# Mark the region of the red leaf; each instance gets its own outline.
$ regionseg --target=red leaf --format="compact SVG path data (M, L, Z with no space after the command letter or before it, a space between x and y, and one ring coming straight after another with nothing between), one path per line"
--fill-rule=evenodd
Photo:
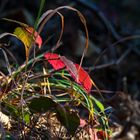
M44 56L52 66L55 70L57 70L61 69L65 67L65 65L62 60L61 61L59 55L52 53L46 53Z
M99 130L97 133L98 137L102 139L109 139L109 134L106 132L102 130Z
M83 85L84 88L89 92L91 90L92 86L91 78L90 77L86 71L81 67L80 66L79 64L75 64L76 67L78 72L78 81L77 82Z
M66 68L69 72L70 74L78 84L80 84L89 92L91 90L92 86L91 78L90 77L86 71L81 67L79 66L81 65L75 64L71 61L66 58L67 57L62 56L62 57L56 54L50 53L46 53L44 56L53 67L56 70L62 69L62 68L66 67Z
M34 31L34 35L33 35L35 39L35 43L37 44L40 49L42 44L42 39L38 33L31 27L27 27L24 29L32 35Z
M92 87L92 83L90 77L86 71L81 67L79 66L81 65L75 64L71 61L66 58L66 57L63 56L59 58L63 61L63 62L65 65L67 69L70 73L73 78L74 78L76 82L82 85L88 92L90 91Z

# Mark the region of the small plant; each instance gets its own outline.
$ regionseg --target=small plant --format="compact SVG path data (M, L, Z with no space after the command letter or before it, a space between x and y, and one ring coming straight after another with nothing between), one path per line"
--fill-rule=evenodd
M1 43L1 49L4 54L4 57L6 61L6 67L9 74L6 75L0 71L0 99L1 111L9 117L10 124L10 128L4 127L1 123L1 130L3 130L0 136L1 138L22 139L51 139L55 138L70 139L74 137L78 139L82 138L93 139L97 140L100 139L109 139L109 135L110 131L107 118L105 114L105 109L102 103L92 95L90 94L92 87L96 88L98 92L100 92L86 71L81 67L83 59L85 53L88 48L88 32L85 19L81 13L77 10L71 7L67 6L63 6L55 9L46 11L37 21L37 23L34 28L29 26L25 24L14 20L8 19L3 19L20 25L16 28L13 34L11 33L4 33L0 35L1 40L6 36L12 36L16 38L22 42L25 46L26 62L20 66L11 65L5 51L5 44ZM55 53L54 52L60 45L61 38L63 33L64 25L64 16L59 12L63 9L71 10L77 13L79 17L85 28L86 38L86 42L85 49L82 56L80 65L74 63L66 57ZM56 14L60 15L61 21L61 27L62 27L60 35L55 47L51 50L43 53L43 54L36 55L35 47L42 48L42 39L40 34L44 26L52 16ZM34 57L30 59L30 50L34 48ZM83 111L86 115L81 115ZM38 32L35 30L38 29Z

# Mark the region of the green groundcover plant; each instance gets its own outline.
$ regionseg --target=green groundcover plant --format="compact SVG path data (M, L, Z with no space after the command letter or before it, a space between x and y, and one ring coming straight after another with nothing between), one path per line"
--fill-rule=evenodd
M88 74L82 67L82 62L87 49L88 49L88 32L85 19L81 13L74 8L67 6L59 7L53 10L49 10L44 13L40 16L43 1L40 9L37 20L34 27L30 27L29 25L10 19L4 19L5 21L12 22L20 26L15 29L14 33L2 33L0 36L1 43L0 46L0 50L3 52L7 70L9 74L5 74L2 72L0 72L0 101L1 111L4 115L8 116L10 126L5 126L1 119L0 124L1 133L0 136L3 139L52 139L56 138L67 139L82 139L86 138L94 140L105 139L109 139L110 135L110 130L108 124L108 119L105 113L105 109L106 109L102 103L91 94L91 89L94 88L100 93L100 91L95 84ZM81 60L80 64L74 63L65 56L62 56L54 52L60 45L61 38L63 33L64 25L64 18L60 11L64 9L67 9L77 13L79 17L85 28L86 39L85 48ZM50 50L38 55L36 53L36 49L40 49L42 46L42 39L40 34L44 26L54 15L60 16L61 22L61 30L60 35L55 47ZM14 37L23 43L25 49L26 59L25 63L19 66L10 64L7 54L5 51L5 44L2 43L3 37L10 36ZM29 57L31 53L30 52L31 49L34 49L33 54L33 58ZM85 113L85 115L81 114Z

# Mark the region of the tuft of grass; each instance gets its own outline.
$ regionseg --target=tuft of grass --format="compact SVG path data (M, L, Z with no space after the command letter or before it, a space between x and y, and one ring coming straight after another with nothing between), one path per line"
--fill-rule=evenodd
M4 73L0 72L0 103L1 109L0 111L7 115L10 119L11 128L8 128L2 124L0 129L4 128L2 132L1 137L5 136L5 138L20 139L34 138L39 139L39 138L44 139L46 138L51 139L56 137L63 138L68 138L77 137L84 131L89 137L93 135L99 136L105 139L109 139L109 135L110 131L107 118L105 112L105 108L103 104L92 95L88 94L86 90L80 85L75 81L74 81L69 73L66 68L55 70L49 66L49 62L44 58L44 53L34 57L22 65L12 71L7 57L7 62L9 74L5 75ZM34 32L32 32L30 37L32 38L37 27L38 27L37 35L39 35L47 21L56 14L60 15L61 21L61 31L60 36L56 45L52 50L55 51L59 46L63 32L64 26L64 18L60 11L64 9L72 10L77 13L79 17L85 28L86 39L85 48L81 59L80 66L82 65L82 62L87 49L88 49L88 32L85 19L82 14L78 10L68 6L59 7L54 10L47 11L40 17L41 12L43 7L44 0L42 0L40 8L36 22L35 21ZM18 38L22 43L27 34L23 34L22 39L17 35L9 33L4 33L0 35L0 39L7 35L11 35ZM85 125L81 124L81 120L85 120ZM93 81L93 85L96 89L96 86ZM35 36L35 40L31 40L35 41L37 36ZM33 42L32 45L36 45ZM92 133L90 130L92 127Z

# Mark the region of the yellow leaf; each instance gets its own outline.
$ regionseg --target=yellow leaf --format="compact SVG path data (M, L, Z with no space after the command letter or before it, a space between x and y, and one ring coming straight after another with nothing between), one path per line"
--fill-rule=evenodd
M2 18L2 19L7 21L16 23L20 25L22 27L17 27L14 32L15 35L23 42L25 46L26 56L26 64L28 61L29 54L29 50L31 47L33 42L35 42L38 47L41 48L42 43L42 39L38 33L38 32L35 31L33 27L31 27L26 24L19 21L14 20L5 18Z
M25 49L26 53L25 51L26 55L26 64L28 62L29 52L30 49L32 45L33 37L28 33L30 32L26 31L23 27L17 27L14 32L15 35L22 41L25 46Z

